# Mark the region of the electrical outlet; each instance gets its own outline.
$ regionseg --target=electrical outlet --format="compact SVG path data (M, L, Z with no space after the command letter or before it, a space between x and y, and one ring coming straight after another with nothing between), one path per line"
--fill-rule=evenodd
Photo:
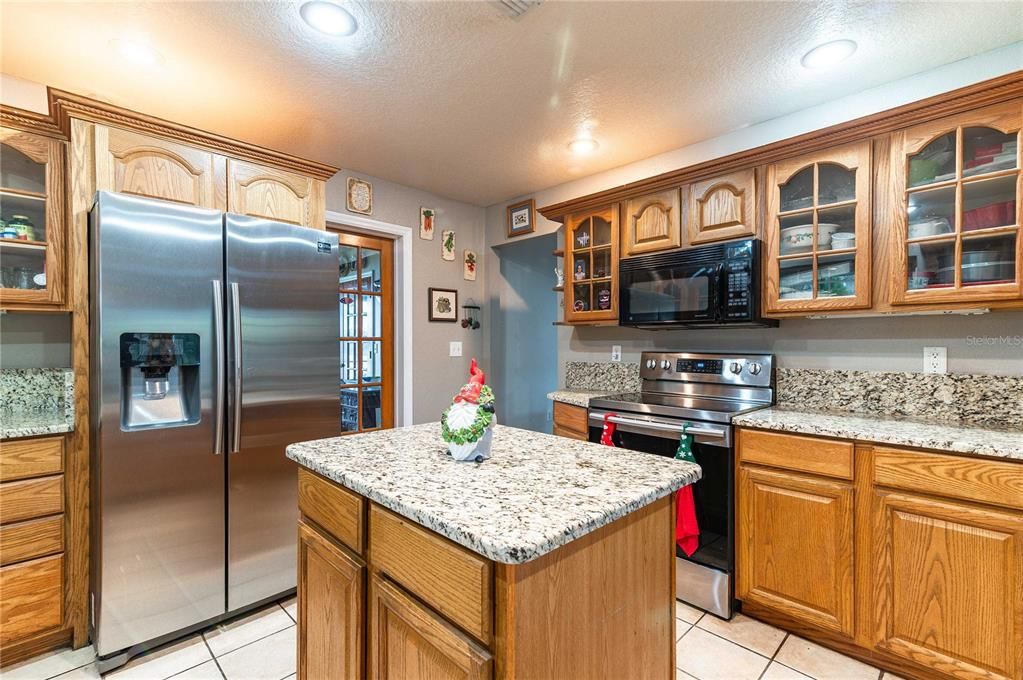
M923 347L924 361L924 367L923 372L926 374L943 374L947 373L947 348L943 347Z
M454 341L449 343L449 357L462 357L462 342L458 341Z
M621 345L613 345L611 352L611 362L620 362L622 357Z

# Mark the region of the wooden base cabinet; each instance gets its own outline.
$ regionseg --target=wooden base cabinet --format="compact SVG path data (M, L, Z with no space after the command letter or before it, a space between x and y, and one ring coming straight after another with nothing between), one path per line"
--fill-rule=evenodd
M555 401L553 407L553 434L583 441L587 441L589 437L588 422L588 409L582 407Z

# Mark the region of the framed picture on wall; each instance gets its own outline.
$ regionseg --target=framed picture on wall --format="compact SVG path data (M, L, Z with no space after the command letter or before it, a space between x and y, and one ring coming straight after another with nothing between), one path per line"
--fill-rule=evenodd
M429 296L429 322L449 322L453 323L457 321L458 311L458 290L435 288L428 288Z
M348 211L368 215L372 215L373 203L373 192L372 185L367 181L350 176L347 180L347 189L346 206Z
M506 210L506 219L507 235L509 238L519 236L533 232L535 228L535 200L531 198L516 204L509 205Z

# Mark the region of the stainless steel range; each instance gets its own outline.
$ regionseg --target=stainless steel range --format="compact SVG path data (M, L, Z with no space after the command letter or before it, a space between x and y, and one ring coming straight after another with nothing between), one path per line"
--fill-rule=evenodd
M599 441L605 419L617 426L613 443L623 448L674 457L684 425L694 437L693 454L703 471L703 477L693 488L697 519L700 529L699 548L689 557L676 545L676 592L679 599L725 618L730 618L734 611L734 509L734 458L732 417L769 406L774 402L774 355L671 352L643 352L641 359L642 391L592 399L589 412L590 441Z

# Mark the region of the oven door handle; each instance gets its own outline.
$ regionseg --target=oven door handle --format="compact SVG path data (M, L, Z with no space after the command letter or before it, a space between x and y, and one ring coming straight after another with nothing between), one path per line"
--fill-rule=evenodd
M640 426L663 431L676 432L681 436L683 430L683 426L660 422L626 418L618 415L614 415L607 419L610 423ZM724 438L727 432L723 429L710 428L703 426L693 426L686 429L687 434L699 435L709 437ZM605 422L604 413L591 412L589 416L590 420Z

